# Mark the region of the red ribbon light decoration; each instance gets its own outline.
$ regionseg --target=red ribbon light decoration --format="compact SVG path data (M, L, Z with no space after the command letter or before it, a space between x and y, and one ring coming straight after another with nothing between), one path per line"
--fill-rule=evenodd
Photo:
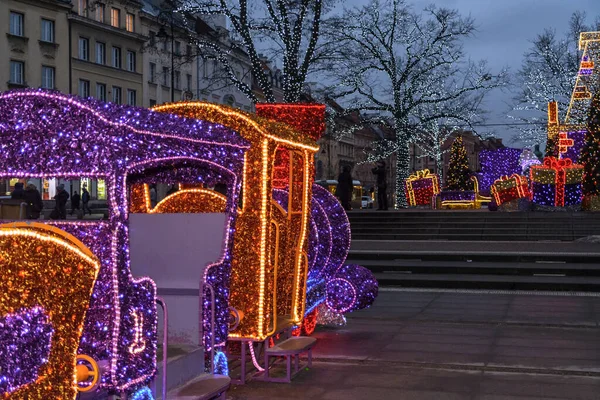
M554 157L546 157L544 160L543 165L556 171L555 176L555 207L564 207L564 195L566 180L566 172L565 168L571 167L573 165L572 160L568 158L562 159L558 159Z

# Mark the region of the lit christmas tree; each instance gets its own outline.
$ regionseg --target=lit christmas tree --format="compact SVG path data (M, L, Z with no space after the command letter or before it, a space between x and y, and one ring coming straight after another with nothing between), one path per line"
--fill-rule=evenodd
M470 177L471 172L469 166L466 149L465 148L461 136L458 136L453 143L450 156L450 162L446 182L448 190L471 190L472 188Z
M588 130L586 136L586 141L582 151L581 161L584 165L583 192L584 196L600 195L600 91L596 93L592 103L588 120Z

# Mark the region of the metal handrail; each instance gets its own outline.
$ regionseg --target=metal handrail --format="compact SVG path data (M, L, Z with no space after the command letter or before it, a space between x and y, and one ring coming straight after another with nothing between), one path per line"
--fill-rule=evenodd
M214 370L215 368L214 364L215 352L215 307L216 309L215 302L215 294L213 286L210 284L205 282L204 285L209 289L211 298L211 362L210 360L211 366L211 374L214 374ZM202 290L200 299L202 308L203 310L203 292ZM203 317L200 322L202 327L203 321ZM203 329L200 330L203 332Z
M156 297L155 299L156 303L162 307L163 313L163 358L162 362L163 366L162 381L162 399L165 400L167 399L167 375L168 353L168 314L167 307L165 302L162 298Z

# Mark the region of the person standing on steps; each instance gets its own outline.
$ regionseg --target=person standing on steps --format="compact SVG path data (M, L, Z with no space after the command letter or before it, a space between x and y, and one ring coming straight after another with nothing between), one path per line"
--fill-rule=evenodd
M384 161L378 161L375 168L371 171L377 176L377 200L378 206L377 210L388 210L387 195L387 176L386 169Z
M353 181L350 170L350 166L344 166L341 173L338 177L338 184L336 190L336 194L340 201L344 209L347 211L351 210L351 200L353 185Z

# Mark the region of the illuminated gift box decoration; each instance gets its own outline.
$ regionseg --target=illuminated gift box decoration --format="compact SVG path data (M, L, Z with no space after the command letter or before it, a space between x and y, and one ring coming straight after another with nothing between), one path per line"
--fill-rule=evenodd
M418 171L405 180L406 193L407 201L410 206L423 205L430 205L432 197L440 192L439 178L437 174L431 174L429 170L425 168L425 170Z
M542 165L532 166L530 172L532 199L535 204L550 206L561 207L581 204L582 198L582 191L583 165L573 164L571 159L558 159L554 157L546 157Z
M510 176L504 176L494 182L492 186L491 191L497 205L499 205L516 199L529 197L529 191L527 177L520 175L514 174Z

